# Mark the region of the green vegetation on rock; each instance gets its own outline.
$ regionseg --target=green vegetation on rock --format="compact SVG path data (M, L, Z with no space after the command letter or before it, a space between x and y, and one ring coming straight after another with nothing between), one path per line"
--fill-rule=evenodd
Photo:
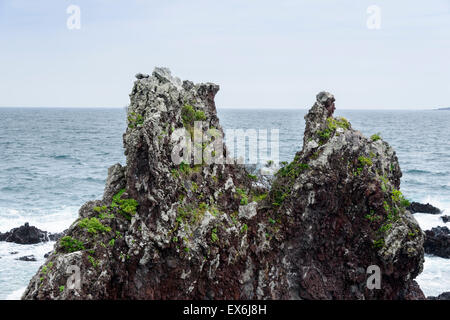
M195 117L195 111L193 106L186 104L188 105L183 106L181 113L182 120L185 127L188 126L192 126L194 125Z
M373 163L371 159L363 156L359 156L361 157L358 157L358 161L361 166L363 167L367 166L371 166Z
M374 239L373 244L374 248L381 248L383 247L385 243L383 238L379 238L381 239L375 240Z
M350 124L347 119L343 118L344 117L336 118L331 117L327 118L327 127L317 133L319 137L319 144L321 145L325 143L334 133L337 129L338 128L348 129L350 128Z
M384 238L387 232L392 228L393 224L399 220L401 214L405 212L405 208L410 205L410 202L404 198L403 194L397 189L393 188L391 192L387 192L388 184L387 179L383 177L382 180L382 188L386 198L387 198L383 203L383 208L385 212L385 218L377 231L377 235L378 239L374 243L374 247L379 248L383 247L385 242ZM371 222L380 220L382 217L376 218L373 214L370 216L366 216Z
M243 205L247 205L248 203L248 197L247 193L244 189L236 188L236 193L239 195L240 199L240 204Z
M273 206L278 207L283 203L285 198L289 195L296 180L300 175L303 172L310 169L309 164L301 163L299 155L296 155L293 161L289 164L285 162L281 163L283 165L276 174L277 179L275 181L269 194Z
M375 142L376 141L380 140L381 138L380 134L378 132L377 134L373 134L371 137L371 140Z
M193 136L193 132L194 122L197 121L204 121L206 120L206 116L204 112L200 110L195 110L195 108L191 105L187 104L182 107L181 113L181 117L183 122L184 127L190 132L192 138Z
M179 207L177 211L178 211L178 214L176 218L176 223L177 221L178 225L183 224L192 225L197 224L201 222L208 208L208 207L205 203L201 203L196 207L190 204L183 206Z
M69 236L65 236L61 238L59 243L65 252L68 253L84 250L85 248L83 242L80 241Z
M115 217L113 213L110 212L108 207L106 206L97 206L93 208L93 211L99 214L98 216L100 220L107 219L112 219Z
M123 194L125 191L125 189L121 189L117 194L113 196L113 200L111 206L113 208L117 208L119 209L119 213L124 216L127 220L131 220L131 217L135 215L137 211L138 203L135 199L130 198L126 199L121 198Z
M397 203L402 207L407 207L411 205L410 201L405 198L404 197L401 191L394 188L392 191L391 198L393 202Z
M217 235L217 228L214 228L213 230L212 228L211 237L212 242L215 242L219 240L218 236Z
M378 215L376 215L372 213L370 214L368 214L364 217L367 219L372 222L380 220L382 218Z
M91 256L89 256L87 257L89 262L91 263L94 268L97 268L98 264L99 266L99 261L95 260L96 259Z
M204 112L200 110L197 110L195 113L195 121L204 121L206 120L206 116Z
M144 117L141 115L134 112L131 112L128 117L128 127L132 129L133 128L137 127L138 125L142 125L144 121Z
M86 230L89 233L94 234L106 232L110 232L111 228L102 224L97 218L93 217L94 218L85 218L81 220L78 224L79 227Z
M298 156L296 156L294 160L289 164L285 166L280 168L277 174L278 175L282 177L287 177L292 179L296 179L302 172L310 168L308 164L300 163L298 161Z
M252 197L252 201L259 202L267 198L268 194L267 192L265 193L257 194L253 194Z
M361 156L359 156L358 159L358 168L357 166L356 171L354 174L355 176L361 174L365 167L369 167L373 165L373 163L372 159L367 157Z

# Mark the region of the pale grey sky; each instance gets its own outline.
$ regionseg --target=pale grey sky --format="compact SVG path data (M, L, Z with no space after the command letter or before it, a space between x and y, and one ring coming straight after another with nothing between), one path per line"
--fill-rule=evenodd
M136 72L151 73L155 65L169 67L174 75L197 82L216 82L221 88L216 99L218 107L240 107L267 108L288 107L303 108L311 106L318 91L327 90L335 94L338 108L432 108L450 106L450 0L357 0L282 0L278 1L252 0L185 0L181 1L107 0L72 0L68 1L0 0L0 106L97 107L122 107L129 102L129 95ZM67 7L73 3L81 8L81 30L69 30L66 25ZM368 29L366 23L369 16L366 11L370 5L377 5L381 10L381 30Z

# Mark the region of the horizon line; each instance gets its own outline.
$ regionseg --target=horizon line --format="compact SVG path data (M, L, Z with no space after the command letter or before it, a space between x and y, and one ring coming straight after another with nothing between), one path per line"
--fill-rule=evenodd
M69 106L71 107L59 106L0 106L0 109L125 109L129 106L107 106L77 107ZM342 108L336 108L336 110L368 110L372 111L381 110L397 110L424 111L433 110L442 111L442 109L447 109L447 107L433 107L435 108L427 107L429 108L421 107L416 108L406 107L346 107ZM241 106L233 106L219 107L215 106L217 110L308 110L312 107L283 106L281 107L272 106L268 107L248 106L243 107Z

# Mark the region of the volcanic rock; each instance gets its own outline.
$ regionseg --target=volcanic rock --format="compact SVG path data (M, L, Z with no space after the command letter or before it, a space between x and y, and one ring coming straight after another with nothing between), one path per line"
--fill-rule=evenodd
M436 297L432 296L427 297L428 300L450 300L450 292L445 292Z
M425 236L424 248L426 253L435 255L441 257L446 258L450 258L450 230L446 227L439 226L425 231L426 238Z
M57 241L63 237L67 231L66 229L65 231L58 233L50 233L49 231L48 236L48 237L50 241Z
M24 256L14 259L17 260L31 262L33 261L37 261L34 255L27 255L29 256Z
M149 76L150 75L146 74L139 73L134 76L138 79L150 78L149 77Z
M33 226L29 226L26 222L24 225L13 229L3 234L0 234L0 241L13 242L19 244L34 244L49 241L49 239L46 231L43 231Z
M423 204L415 202L412 202L408 208L407 209L412 213L423 213L436 214L440 214L441 212L441 210L435 207L428 203L427 204Z
M156 68L151 77L137 77L130 96L131 103L127 110L128 127L123 137L127 166L116 165L109 169L103 199L89 202L81 207L78 218L59 241L45 263L31 280L24 294L23 299L426 299L414 279L423 269L423 247L424 235L413 216L403 206L405 202L399 190L401 172L395 152L384 140L372 141L353 129L347 120L333 117L335 103L333 94L322 92L306 117L306 126L303 149L297 153L293 162L284 166L276 173L270 190L258 187L242 165L235 164L222 140L223 132L217 117L214 98L220 87L211 83L196 84L173 77L168 69ZM67 282L69 268L80 270L81 289L59 291L59 287ZM382 281L380 289L369 289L367 272L373 265L379 268Z

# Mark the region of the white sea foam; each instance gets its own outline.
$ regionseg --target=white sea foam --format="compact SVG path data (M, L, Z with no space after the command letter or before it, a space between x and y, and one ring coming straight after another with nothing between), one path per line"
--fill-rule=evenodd
M436 296L444 292L450 291L450 277L448 276L450 273L450 259L447 259L431 255L425 255L425 260L423 272L416 278L419 285L426 296ZM442 210L442 213L437 215L421 213L413 214L423 231L424 230L429 230L434 227L446 225L450 227L448 223L444 223L441 217L446 214L450 214L450 204L441 198L427 196L420 202L429 203L437 207Z
M26 288L27 287L22 287L22 288L15 290L9 294L7 295L5 300L20 300Z
M429 214L419 213L415 213L414 216L418 222L422 230L429 230L435 227L440 226L444 226L446 225L441 218L444 214L435 215ZM447 226L449 226L448 223Z
M5 299L20 298L21 292L24 285L27 285L32 276L36 273L38 269L45 261L44 255L53 249L55 242L48 242L29 245L23 245L6 242L0 242L0 299ZM25 261L15 260L23 256L27 256L32 254L36 259L36 261Z
M42 230L56 233L67 229L77 216L79 207L71 206L66 206L56 209L50 210L44 213L42 209L36 208L23 211L7 208L0 208L2 215L0 215L0 232L6 232L12 229L20 226L27 222L32 226L34 226Z
M12 300L19 299L25 289L24 287L42 264L45 260L44 255L52 250L54 246L54 242L48 242L29 245L24 245L7 242L0 242L0 299L5 299ZM78 209L77 207L67 207L69 206L58 209L49 210L46 215L42 210L34 209L19 211L21 210L0 208L1 215L0 220L1 231L5 232L11 229L23 225L26 221L31 225L43 230L51 232L60 232L69 227L76 217ZM33 255L37 261L23 261L17 260L19 257Z
M429 230L435 227L440 226L444 226L447 224L440 218L444 215L450 214L450 202L446 201L439 197L433 197L427 196L420 202L424 203L428 203L442 210L441 214L437 214L415 213L414 216L423 230Z
M430 255L425 256L424 270L416 279L420 287L426 296L436 296L444 292L450 292L450 277L448 276L450 272L450 259L446 259Z

